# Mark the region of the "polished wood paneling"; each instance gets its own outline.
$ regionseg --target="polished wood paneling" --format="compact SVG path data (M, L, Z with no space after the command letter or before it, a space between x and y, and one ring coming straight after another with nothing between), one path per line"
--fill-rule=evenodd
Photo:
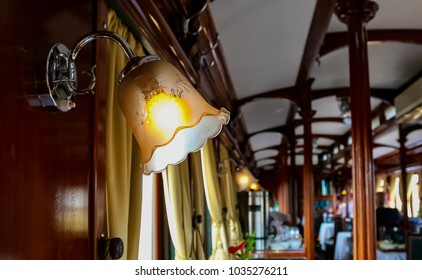
M2 88L0 95L0 191L0 238L2 242L0 249L0 259L92 259L90 236L90 188L92 168L92 96L78 97L77 108L68 113L53 113L32 108L27 103L23 86L23 71L27 71L25 62L30 54L40 44L47 42L61 42L70 47L84 34L92 31L94 8L92 2L80 0L56 2L51 6L51 1L5 0L0 3L0 76ZM91 64L91 51L88 47L78 58L78 67L85 68Z
M353 142L351 151L352 155L352 176L354 200L353 249L353 255L354 259L362 260L375 259L375 243L376 239L375 232L375 209L374 164L372 156L372 136L371 121L370 92L366 24L374 17L378 7L375 2L365 0L361 1L342 0L337 3L335 11L340 21L347 24L348 30L350 81L352 125L351 129Z

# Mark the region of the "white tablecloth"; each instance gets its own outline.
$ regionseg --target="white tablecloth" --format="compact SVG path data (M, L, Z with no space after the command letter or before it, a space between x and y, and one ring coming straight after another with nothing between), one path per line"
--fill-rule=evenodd
M318 236L321 247L321 249L325 251L326 248L325 243L326 240L334 236L334 223L321 223Z
M334 259L337 260L349 260L353 258L352 234L352 232L348 231L347 231L337 232L336 243L334 253Z
M406 252L386 252L378 249L377 248L376 253L377 260L406 260Z

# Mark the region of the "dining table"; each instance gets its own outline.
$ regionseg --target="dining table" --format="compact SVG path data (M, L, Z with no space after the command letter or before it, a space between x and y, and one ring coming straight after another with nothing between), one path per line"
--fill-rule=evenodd
M376 259L379 260L406 260L406 252L403 250L383 250L379 248L377 248L376 251Z
M318 237L319 242L322 250L325 251L326 249L325 241L326 243L326 241L334 236L334 223L332 222L322 222L320 226Z

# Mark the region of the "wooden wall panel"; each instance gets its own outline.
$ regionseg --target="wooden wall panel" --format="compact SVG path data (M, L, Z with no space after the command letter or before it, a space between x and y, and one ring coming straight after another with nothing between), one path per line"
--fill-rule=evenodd
M90 235L90 187L92 179L92 166L93 96L80 97L77 101L77 108L68 113L53 113L32 108L27 103L22 81L24 62L28 54L40 44L47 42L62 42L70 48L80 37L93 30L95 8L91 2L82 0L57 2L22 0L2 0L0 6L0 82L1 86L0 97L0 238L3 242L0 248L0 259L92 259ZM78 56L78 67L84 68L90 66L92 61L91 48Z

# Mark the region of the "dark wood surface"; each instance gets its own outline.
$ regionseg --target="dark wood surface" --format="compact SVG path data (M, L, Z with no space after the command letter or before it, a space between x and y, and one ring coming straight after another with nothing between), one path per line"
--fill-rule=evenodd
M89 259L93 257L90 230L91 217L89 209L91 204L90 197L92 177L93 132L93 96L85 96L77 99L77 108L70 112L54 114L45 110L37 110L29 106L26 100L23 85L24 62L38 45L48 42L60 42L70 47L82 36L92 31L95 8L91 1L69 1L55 2L53 6L51 1L5 0L0 3L0 76L2 88L0 95L0 126L1 130L0 145L0 214L0 238L2 242L0 249L0 259ZM80 53L78 67L85 69L91 65L92 49L88 48Z
M299 250L294 250L274 251L258 251L253 253L253 258L256 259L306 259L305 249L301 249Z
M371 122L370 93L368 58L366 25L373 17L377 10L377 6L371 1L366 1L357 2L346 0L337 2L336 10L336 14L340 21L346 24L348 28L349 64L350 72L350 97L352 120L352 126L351 130L353 141L351 149L352 157L352 176L354 199L354 217L353 234L355 237L353 255L355 259L376 259L375 248L375 214L374 195L375 191L374 184L374 164L372 154L372 135Z

